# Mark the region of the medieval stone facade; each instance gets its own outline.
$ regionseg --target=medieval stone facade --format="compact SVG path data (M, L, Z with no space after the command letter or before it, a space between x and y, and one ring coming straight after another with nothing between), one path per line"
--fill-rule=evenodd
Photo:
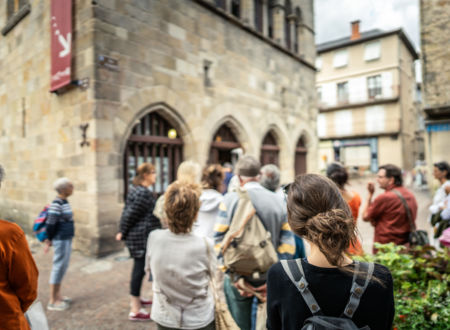
M424 109L426 116L426 139L425 143L427 162L431 173L432 164L443 160L450 161L449 152L450 130L450 53L449 49L450 41L450 1L420 0L422 64L423 76L423 87Z
M203 165L209 161L234 160L229 154L239 150L260 157L267 150L280 165L283 183L293 179L295 171L315 171L317 157L315 81L314 57L313 0L281 1L250 1L151 0L143 1L76 0L73 4L72 73L74 85L56 93L50 93L50 0L11 1L28 7L24 9L4 6L0 8L0 81L0 161L7 173L0 200L0 217L15 221L27 230L42 207L53 199L52 182L63 175L73 180L76 191L70 200L74 210L76 225L75 248L93 255L103 255L120 247L114 240L123 204L127 183L138 163L146 161L156 162L160 184L155 190L161 192L174 177L175 167L181 160L194 160Z

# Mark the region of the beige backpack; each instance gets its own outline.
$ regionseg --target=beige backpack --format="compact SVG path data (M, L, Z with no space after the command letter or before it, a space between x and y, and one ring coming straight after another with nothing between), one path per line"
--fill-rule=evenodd
M221 249L225 266L233 273L246 276L252 276L257 279L259 274L267 272L270 267L279 260L271 239L271 234L265 228L262 222L256 213L247 191L240 189L236 192L239 194L239 200L228 231L225 235Z

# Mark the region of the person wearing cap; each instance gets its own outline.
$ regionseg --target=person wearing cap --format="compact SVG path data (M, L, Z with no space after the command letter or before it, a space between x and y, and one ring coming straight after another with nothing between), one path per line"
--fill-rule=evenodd
M282 203L279 203L279 196L275 193L265 188L259 183L261 164L252 156L245 155L241 158L236 165L236 174L239 180L240 187L247 191L258 216L261 220L266 230L270 232L273 245L277 252L279 259L291 259L295 251L295 244L293 235L287 222L287 212ZM233 317L240 329L245 330L251 329L252 323L252 306L254 297L242 288L239 283L243 283L237 274L229 273L225 276L224 283L224 291L228 306ZM218 217L216 221L214 238L216 251L220 248L223 239L229 228L234 215L234 211L239 201L239 194L236 192L232 192L225 195L223 203L220 204ZM260 275L258 279L250 277L244 277L245 285L265 297L266 293L266 277L267 273Z

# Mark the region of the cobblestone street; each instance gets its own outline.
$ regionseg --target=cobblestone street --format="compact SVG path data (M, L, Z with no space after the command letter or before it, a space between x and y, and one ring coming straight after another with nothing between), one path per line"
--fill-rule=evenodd
M125 249L121 252L99 259L86 257L76 251L72 255L71 261L68 272L63 282L62 293L73 298L72 308L63 312L54 312L46 311L51 329L157 329L154 322L135 323L127 320L129 309L129 298L128 294L129 280L132 264L132 260L128 258L128 253ZM31 248L40 272L39 283L39 299L45 307L49 298L49 289L48 282L51 265L52 253L44 254L41 243L31 241ZM426 222L427 207L431 199L428 191L414 191L419 204L418 223L418 228L432 230ZM362 222L360 218L358 222L365 251L371 252L373 229L369 224ZM356 179L351 181L350 189L360 193L364 201L366 197L365 185L368 179ZM151 296L151 285L146 279L143 288L144 296ZM377 193L381 192L378 188Z

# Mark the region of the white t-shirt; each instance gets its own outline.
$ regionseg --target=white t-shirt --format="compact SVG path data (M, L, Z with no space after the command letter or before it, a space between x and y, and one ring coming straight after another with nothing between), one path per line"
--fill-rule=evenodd
M214 253L212 239L199 237L191 233L185 234L174 234L169 229L152 231L149 236L147 247L146 263L150 268L153 278L153 290L154 294L151 318L159 324L166 327L184 329L195 329L204 327L214 320L214 299L209 287L209 271L214 272L216 267L216 257ZM210 255L208 258L206 241L209 247Z
M429 208L430 213L433 214L439 212L441 206L443 206L443 203L446 197L445 188L446 186L450 186L450 180L447 180L438 188L434 196L433 195L433 200L432 204Z

